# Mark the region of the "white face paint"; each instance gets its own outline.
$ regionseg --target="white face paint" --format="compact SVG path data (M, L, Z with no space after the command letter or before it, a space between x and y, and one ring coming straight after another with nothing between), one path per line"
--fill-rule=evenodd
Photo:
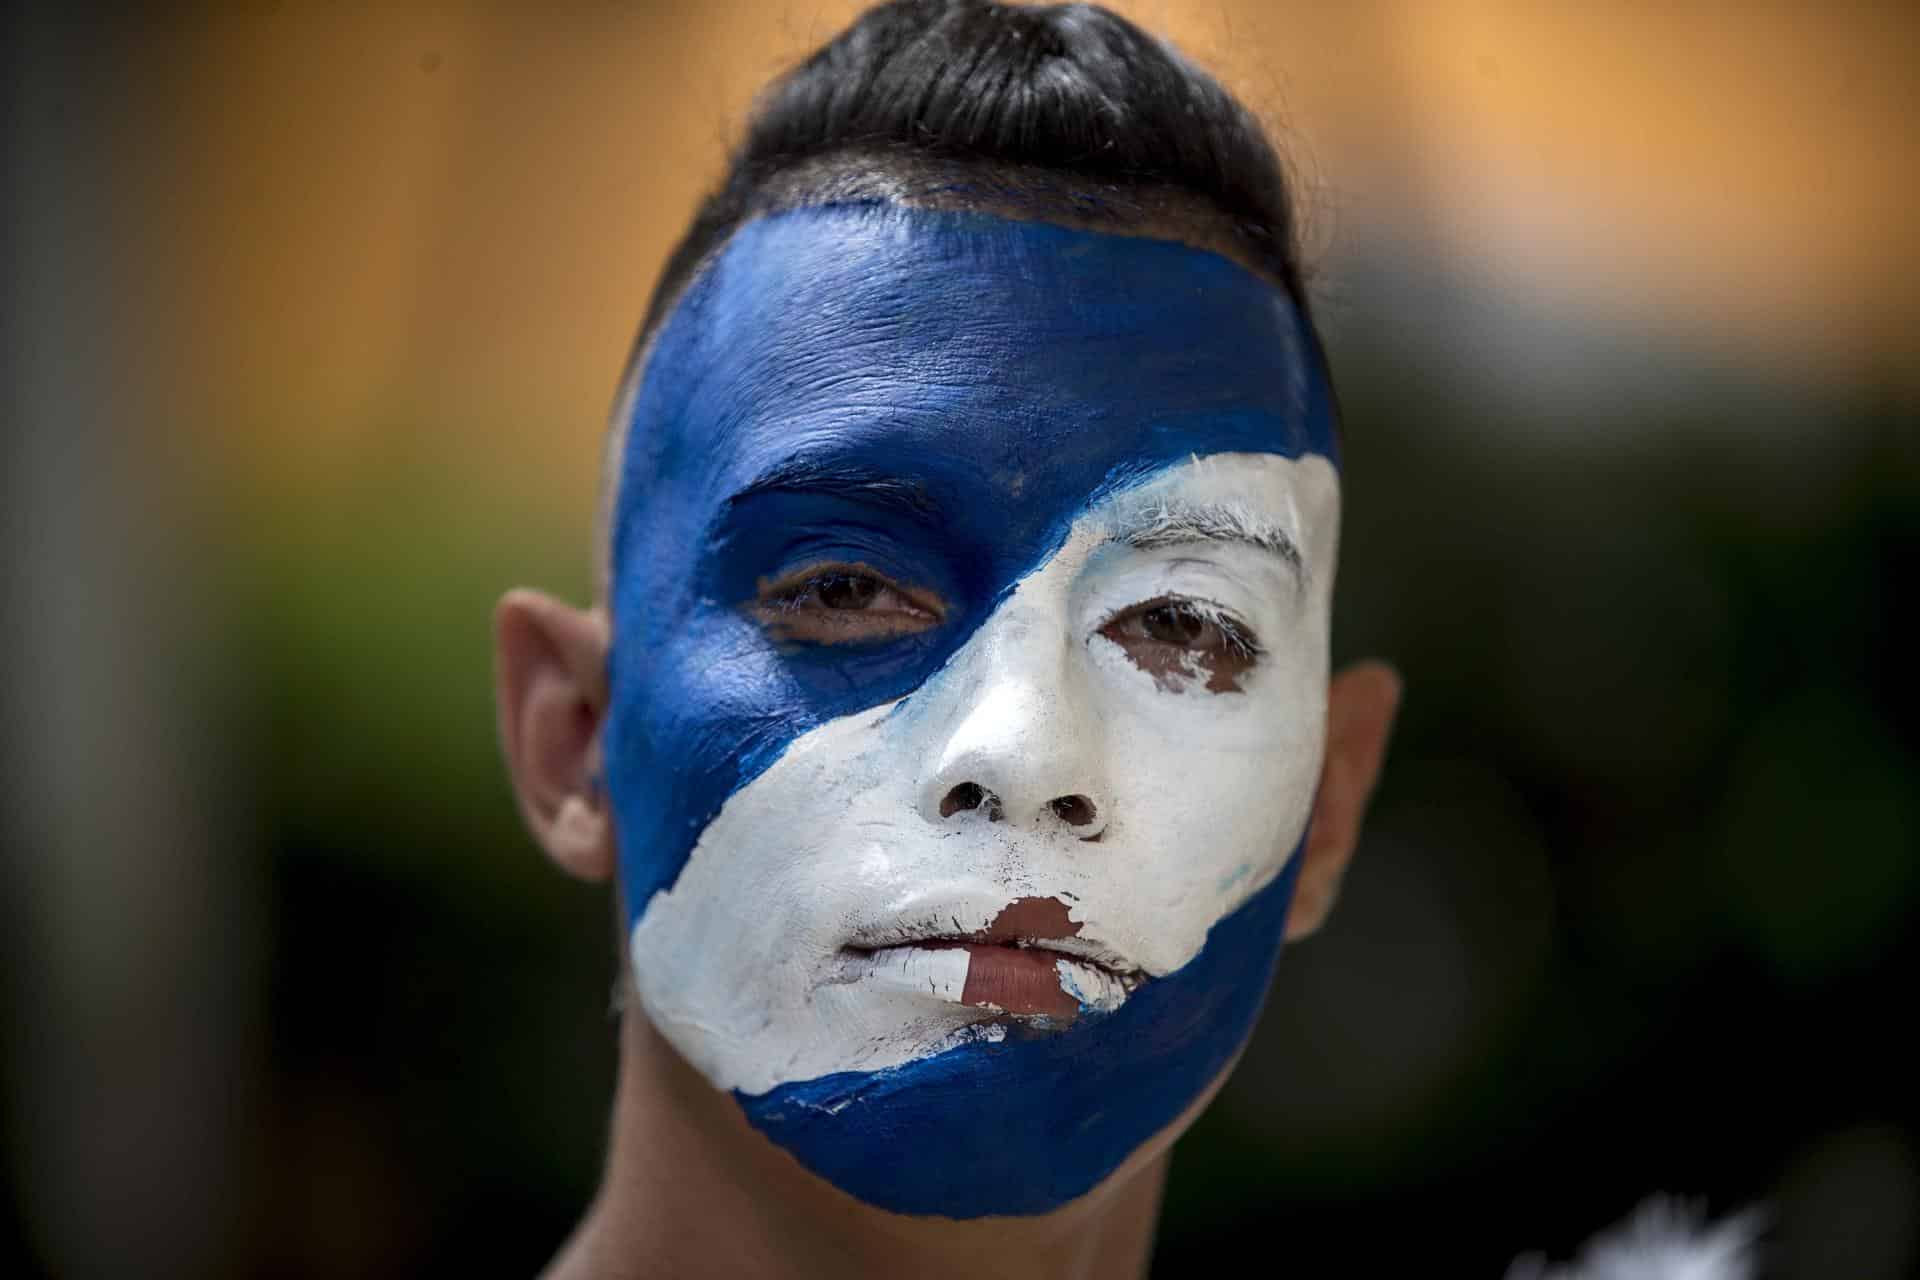
M783 1083L902 1065L967 1041L1005 1036L1004 1016L963 1000L973 959L965 948L914 944L983 933L1015 901L1048 898L1067 905L1075 937L1036 939L1060 988L1086 1009L1117 1008L1139 984L1175 972L1198 954L1212 925L1274 879L1297 844L1310 811L1324 744L1329 619L1338 527L1338 476L1325 457L1243 453L1197 458L1089 508L1060 550L1015 589L948 663L907 699L828 722L795 740L778 761L730 797L703 833L675 884L652 899L630 934L639 995L653 1024L714 1085L757 1095ZM1148 672L1101 629L1122 612L1171 596L1237 620L1258 637L1260 656L1229 691L1213 691L1205 669ZM942 802L968 783L999 799L997 815L986 804L942 815ZM1062 796L1089 800L1092 820L1071 826L1051 803Z

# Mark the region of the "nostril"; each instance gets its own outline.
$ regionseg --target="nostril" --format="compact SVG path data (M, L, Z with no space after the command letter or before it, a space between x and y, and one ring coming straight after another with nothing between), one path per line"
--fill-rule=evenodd
M983 808L989 821L999 821L1002 816L1001 802L996 795L973 782L964 782L953 786L941 801L939 811L942 818L949 817L958 812Z
M1097 816L1096 807L1090 799L1083 795L1069 795L1056 798L1050 802L1049 807L1055 815L1070 826L1081 827L1089 825L1094 822Z

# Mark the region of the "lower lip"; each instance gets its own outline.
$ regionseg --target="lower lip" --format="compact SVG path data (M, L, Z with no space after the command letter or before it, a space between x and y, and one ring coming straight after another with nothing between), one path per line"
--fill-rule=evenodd
M1126 989L1119 978L1097 966L1043 949L955 942L884 948L871 952L874 979L938 999L1008 1014L1069 1021L1088 1008L1111 1009L1125 998ZM942 976L930 982L929 973Z

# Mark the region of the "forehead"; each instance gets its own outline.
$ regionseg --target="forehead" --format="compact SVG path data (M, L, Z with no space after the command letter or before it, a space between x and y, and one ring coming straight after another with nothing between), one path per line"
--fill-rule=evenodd
M1222 452L1334 455L1332 409L1313 341L1285 293L1219 255L1168 241L1107 234L978 214L877 203L798 209L747 223L687 291L656 337L631 411L613 533L616 576L628 542L662 519L688 534L731 499L772 481L893 478L905 497L950 518L986 514L998 541L1046 542L1092 498L1191 456Z

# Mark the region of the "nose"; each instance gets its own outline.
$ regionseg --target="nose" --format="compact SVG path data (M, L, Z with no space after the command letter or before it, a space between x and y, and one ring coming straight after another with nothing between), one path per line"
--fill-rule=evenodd
M972 781L963 781L948 789L938 805L939 816L946 818L960 812L983 810L989 821L1005 821L1005 807L999 795ZM1101 827L1099 808L1090 796L1077 793L1053 797L1046 806L1052 815L1068 826L1079 828Z
M922 786L921 809L931 822L950 823L968 814L1037 830L1057 830L1085 840L1098 840L1111 817L1101 728L1089 705L1084 677L1075 664L1065 628L1038 625L1030 618L1025 625L1010 625L975 636L976 651L946 672L954 710L942 720L952 728L934 747L934 765Z

